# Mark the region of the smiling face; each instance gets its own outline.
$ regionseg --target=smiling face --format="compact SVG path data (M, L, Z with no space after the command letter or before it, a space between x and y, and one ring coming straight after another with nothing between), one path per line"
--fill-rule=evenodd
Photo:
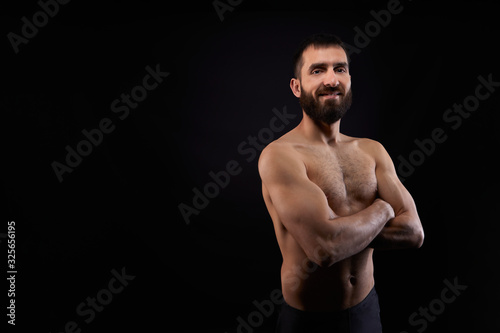
M295 96L299 97L300 104L304 111L312 120L322 122L330 125L341 119L351 105L352 99L351 82L349 72L347 56L344 50L339 46L315 47L312 45L304 50L301 61L300 78L294 78L291 82L291 88Z

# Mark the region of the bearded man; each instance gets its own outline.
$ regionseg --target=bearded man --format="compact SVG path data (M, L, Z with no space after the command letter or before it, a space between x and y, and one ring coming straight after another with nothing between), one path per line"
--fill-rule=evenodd
M272 220L283 260L281 271L282 292L285 300L278 319L277 333L351 332L382 333L378 297L374 287L373 264L372 254L375 248L394 249L422 246L424 234L414 201L397 176L392 160L382 145L374 140L351 137L340 133L340 121L352 103L351 80L348 57L343 43L338 37L328 34L316 34L306 39L299 47L293 59L295 75L290 82L290 88L302 106L303 118L295 128L271 143L262 151L259 161L259 171L262 181L262 190L265 203Z

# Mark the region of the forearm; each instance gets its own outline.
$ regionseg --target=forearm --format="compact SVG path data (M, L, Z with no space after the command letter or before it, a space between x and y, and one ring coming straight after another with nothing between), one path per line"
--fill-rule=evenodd
M327 265L329 266L339 261L358 253L367 247L382 230L387 221L394 217L394 213L390 205L383 200L377 199L373 204L361 211L353 215L334 218L331 222L331 230L326 239L321 240L323 249L328 255Z
M378 235L372 241L369 246L370 247L380 250L386 250L419 247L422 245L424 237L420 222L416 217L406 214L401 214L392 219L383 227Z

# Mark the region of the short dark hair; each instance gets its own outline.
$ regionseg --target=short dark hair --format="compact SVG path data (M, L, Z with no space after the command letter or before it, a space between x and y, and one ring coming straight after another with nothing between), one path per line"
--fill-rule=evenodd
M300 71L303 64L302 57L303 53L309 46L320 47L337 46L342 48L346 52L348 63L350 62L349 56L345 45L340 38L333 34L323 33L317 33L319 34L314 34L308 37L300 44L298 48L295 52L292 59L293 65L294 74L296 78L300 78Z

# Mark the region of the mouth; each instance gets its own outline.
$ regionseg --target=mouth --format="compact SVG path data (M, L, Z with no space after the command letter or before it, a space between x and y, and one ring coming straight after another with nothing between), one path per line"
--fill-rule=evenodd
M340 92L336 91L334 92L323 93L319 94L319 97L323 97L325 99L338 99L342 94Z

